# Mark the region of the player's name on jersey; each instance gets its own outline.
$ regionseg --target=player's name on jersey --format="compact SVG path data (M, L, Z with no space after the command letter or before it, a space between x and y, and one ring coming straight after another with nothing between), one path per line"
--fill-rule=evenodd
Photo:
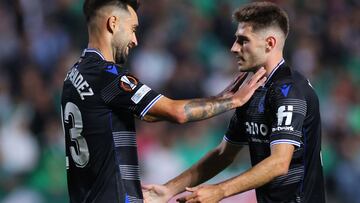
M65 80L69 79L72 83L73 85L76 89L80 96L81 100L85 100L85 96L93 96L94 94L92 89L84 78L79 72L76 68L72 68L72 69L67 75L65 79Z

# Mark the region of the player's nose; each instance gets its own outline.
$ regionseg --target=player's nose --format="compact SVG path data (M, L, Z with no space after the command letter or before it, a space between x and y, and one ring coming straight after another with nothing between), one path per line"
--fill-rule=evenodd
M133 47L137 46L138 44L137 38L135 33L133 33L132 41L133 45Z
M237 42L236 44L236 40L233 44L232 49L231 47L231 52L234 53L239 53L241 48L239 44Z

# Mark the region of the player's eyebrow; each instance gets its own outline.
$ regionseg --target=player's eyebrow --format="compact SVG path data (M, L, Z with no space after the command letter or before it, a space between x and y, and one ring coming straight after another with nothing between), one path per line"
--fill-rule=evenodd
M239 38L244 39L250 39L246 36L241 34L235 33L235 37L241 39Z
M235 34L236 39L240 41L247 40L248 40L250 39L246 36L238 34Z

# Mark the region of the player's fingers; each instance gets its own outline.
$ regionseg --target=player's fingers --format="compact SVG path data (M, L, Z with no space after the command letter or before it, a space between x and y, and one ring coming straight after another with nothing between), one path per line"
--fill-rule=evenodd
M185 191L193 192L197 190L198 189L197 185L196 187L188 187L184 188L187 190Z
M142 190L143 196L146 200L147 199L150 198L151 194L150 195L151 191L149 190Z
M197 197L197 194L193 193L192 194L185 196L182 197L177 199L177 202L179 199L179 202L185 202L192 199Z
M236 80L233 82L231 90L232 91L234 92L239 89L239 88L243 83L247 76L247 73L240 72L242 73L241 74L237 76Z
M186 203L199 203L200 201L195 198L193 199L187 200Z
M249 82L249 83L252 87L254 85L265 75L266 71L262 66L251 78Z
M147 190L152 190L154 187L154 185L147 185L141 184L142 189Z
M152 201L151 200L151 196L149 194L145 194L144 192L143 196L143 200L146 202Z
M150 193L149 191L143 191L143 195L144 203L145 203L149 202L151 198Z
M239 82L240 81L244 79L245 76L246 78L247 74L246 72L240 72L236 77L234 81L233 82L234 84L238 84Z
M267 79L268 78L264 77L262 78L256 83L255 87L256 89L263 85L266 81Z

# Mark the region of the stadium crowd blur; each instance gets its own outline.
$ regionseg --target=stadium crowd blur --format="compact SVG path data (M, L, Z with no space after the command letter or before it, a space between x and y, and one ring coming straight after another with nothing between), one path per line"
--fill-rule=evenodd
M57 203L68 202L65 171L64 138L61 125L60 106L60 98L63 80L67 71L78 58L87 44L87 29L82 13L82 1L66 0L0 0L0 203L39 203L48 202ZM327 198L330 203L348 203L359 202L360 186L360 0L281 0L277 1L289 14L291 23L290 35L287 41L285 57L288 63L308 77L320 98L323 132L323 162L326 178ZM140 26L138 32L139 47L133 50L127 65L140 80L157 91L171 98L187 98L204 97L217 94L232 80L237 69L234 56L230 53L236 27L231 18L231 12L247 0L143 0L139 13ZM142 178L144 183L163 183L189 166L221 141L232 111L216 118L205 121L183 125L170 124L165 122L148 124L141 121L137 122L139 152L142 168ZM249 154L245 147L235 164L211 181L215 182L233 176L250 167ZM246 193L226 202L255 202L254 193Z

